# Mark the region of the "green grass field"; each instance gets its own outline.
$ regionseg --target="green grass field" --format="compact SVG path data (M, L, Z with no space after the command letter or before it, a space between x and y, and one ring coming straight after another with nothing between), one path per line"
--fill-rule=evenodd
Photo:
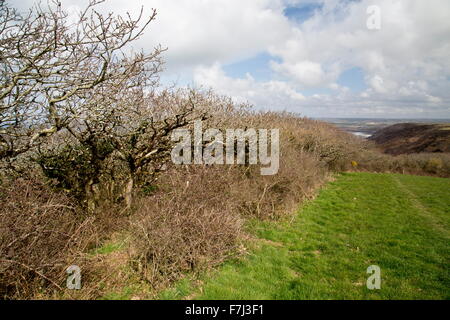
M258 239L249 243L249 254L224 264L217 270L204 275L198 281L184 280L162 294L161 299L399 299L450 299L450 179L389 174L347 173L341 175L321 191L317 198L303 207L291 221L277 222L253 222L249 229ZM366 288L367 269L371 264L381 267L381 290L370 290Z

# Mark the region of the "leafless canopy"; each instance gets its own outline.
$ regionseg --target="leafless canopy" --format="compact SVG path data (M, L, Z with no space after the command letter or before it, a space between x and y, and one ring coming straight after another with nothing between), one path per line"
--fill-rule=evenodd
M161 70L162 63L160 55L163 50L159 47L149 54L131 52L128 45L140 37L145 29L156 17L155 9L149 17L144 17L142 8L138 18L116 16L112 14L102 15L95 8L104 0L91 0L89 4L76 18L69 16L58 1L54 0L44 5L37 4L25 14L21 14L2 0L0 0L0 159L11 158L23 153L40 144L43 138L73 125L74 121L82 122L85 117L97 117L112 112L114 92L129 92L138 87L143 88L154 85L158 80L158 74ZM107 90L111 101L103 101L101 110L92 107L99 105L100 98L104 98Z

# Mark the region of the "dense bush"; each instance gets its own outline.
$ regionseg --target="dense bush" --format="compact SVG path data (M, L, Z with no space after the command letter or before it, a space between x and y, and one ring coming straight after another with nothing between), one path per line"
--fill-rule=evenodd
M228 189L227 183L231 179L220 169L212 167L208 168L182 168L173 170L161 177L161 190L152 196L139 199L136 204L136 211L130 225L130 229L133 239L133 265L154 287L177 278L183 272L200 270L205 267L222 261L237 246L238 240L241 235L242 219L237 213L236 206Z
M298 206L301 201L312 197L319 186L327 179L331 168L337 168L350 161L350 156L344 152L350 145L347 139L351 139L350 135L340 133L331 126L311 120L298 118L288 114L268 113L264 114L248 112L224 119L221 126L232 128L279 128L281 132L280 142L281 148L280 167L277 175L261 176L259 165L171 166L158 179L158 191L153 195L140 198L136 205L136 212L133 217L129 232L133 234L132 248L134 264L149 282L156 286L167 281L176 279L186 271L201 270L222 261L226 257L234 252L243 234L242 225L247 218L275 219L289 216ZM331 155L319 143L331 138L341 152ZM310 137L316 137L314 150L309 147Z
M30 298L38 291L44 291L48 289L59 289L63 286L66 268L72 264L70 260L85 250L95 238L93 223L94 218L86 218L73 201L63 194L53 192L48 186L37 180L17 179L11 182L3 181L0 187L0 197L1 201L0 214L0 298Z
M74 262L90 271L92 248L115 232L129 234L126 264L155 288L179 278L185 272L201 270L218 263L236 251L244 234L244 222L248 219L274 219L286 217L303 201L313 197L317 189L335 172L358 170L450 176L450 155L426 154L393 157L379 153L374 146L331 125L286 113L255 112L246 104L238 104L211 91L191 89L165 89L158 86L162 48L157 48L150 54L126 54L120 49L141 35L144 29L139 27L141 17L125 19L111 15L102 18L94 9L98 2L92 2L76 24L78 33L66 24L66 14L60 6L45 11L38 6L31 11L29 17L22 17L0 0L0 25L3 32L11 27L11 32L2 35L1 87L0 178L0 297L8 299L52 296L63 291L66 267ZM202 120L204 129L280 129L280 154L279 173L262 177L259 164L174 166L170 161L171 135L177 128L190 129L197 120ZM101 279L110 276L110 270L96 267L99 277L85 277L85 287L93 289L83 298L96 298L101 292ZM24 52L37 60L27 69L20 68L31 59ZM147 21L141 21L144 27L156 17L154 11ZM25 80L12 83L12 77Z
M431 153L409 154L394 156L383 154L373 148L374 149L369 148L355 157L358 161L358 169L371 172L386 172L421 175L428 175L442 177L450 177L450 154L442 153Z
M259 165L206 165L178 166L165 161L164 168L149 173L150 180L146 183L136 184L133 189L134 199L132 207L124 211L125 204L115 201L127 181L127 170L121 159L112 157L105 161L101 177L103 186L117 185L119 190L108 195L108 186L101 195L103 204L88 212L82 201L74 202L73 194L80 200L86 198L83 187L92 176L88 151L80 145L62 144L51 149L54 153L42 150L36 158L47 179L40 175L32 180L22 173L13 177L4 172L1 188L0 233L1 242L0 285L2 298L27 298L63 290L66 267L75 260L89 271L92 261L86 258L86 251L115 231L131 235L128 245L129 263L132 269L155 288L177 279L186 272L199 271L219 263L238 251L240 241L245 234L243 226L247 218L278 219L288 216L306 199L313 197L317 189L335 172L357 170L450 176L450 156L445 154L414 154L395 157L378 152L370 143L339 130L328 124L288 114L254 112L234 105L227 99L216 97L217 108L210 106L213 116L204 122L205 128L215 126L222 131L228 128L279 128L281 152L279 171L275 176L261 176ZM95 266L97 276L87 277L86 287L93 289L85 298L97 297L101 292L97 283L106 270ZM118 219L127 224L118 224Z

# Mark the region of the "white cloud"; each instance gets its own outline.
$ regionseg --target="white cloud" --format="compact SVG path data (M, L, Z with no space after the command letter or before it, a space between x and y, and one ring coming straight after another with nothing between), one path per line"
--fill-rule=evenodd
M176 72L180 68L189 70L198 65L209 64L219 61L223 63L236 61L240 59L247 58L267 49L269 45L281 44L289 35L291 27L289 21L282 13L284 6L282 0L253 0L249 1L233 0L133 0L107 0L97 8L103 13L112 12L123 14L127 12L137 15L143 5L145 14L150 14L151 8L156 8L158 14L155 22L150 25L138 44L148 50L159 44L169 49L165 54L169 72ZM76 7L83 8L88 0L60 0L65 7ZM23 9L28 7L35 1L31 0L23 0L18 6Z
M266 49L269 44L280 43L284 37L288 36L290 29L289 21L281 14L282 7L277 1L269 0L242 1L236 0L216 0L212 1L200 0L181 0L177 1L157 0L151 3L159 10L158 19L147 36L141 43L156 42L168 47L166 58L168 62L169 71L174 72L180 68L187 69L199 65L210 64L215 62L228 63L250 57Z
M238 102L249 102L257 105L262 108L269 109L286 110L290 105L291 107L300 102L306 99L301 93L297 92L293 86L286 82L278 81L257 82L249 73L245 78L238 79L232 78L227 76L219 64L217 63L209 67L202 66L197 68L194 73L194 80L197 85L215 88L218 93L230 95Z
M281 63L272 62L271 67L276 71L288 76L297 81L299 84L312 87L322 84L326 81L324 72L320 63L316 63L308 60L302 60L304 61L295 62L290 64L288 63Z
M135 14L143 4L148 13L151 6L158 9L158 17L138 43L149 52L158 42L169 48L165 56L167 63L167 75L191 80L195 83L213 87L222 93L233 95L240 100L248 100L260 107L297 111L312 115L359 116L385 114L389 116L423 116L450 117L450 24L450 0L378 0L375 4L381 7L382 30L367 30L367 7L375 3L371 0L352 1L338 0L168 0L108 0L102 6L104 11L123 13L128 10ZM273 80L261 82L250 74L243 78L230 78L224 72L221 66L254 56L265 51L280 59L269 64L276 75ZM362 68L367 89L363 92L354 92L336 83L343 71L355 67ZM286 6L312 3L322 3L322 10L316 10L313 17L303 22L291 21L282 14ZM63 0L63 4L82 7L81 1ZM320 92L310 94L316 89L332 89L328 95ZM32 0L24 0L19 5L23 8L28 7Z

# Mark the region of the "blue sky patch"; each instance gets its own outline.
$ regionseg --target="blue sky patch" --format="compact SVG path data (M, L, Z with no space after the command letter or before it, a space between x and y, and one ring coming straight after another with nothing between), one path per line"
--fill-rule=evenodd
M301 6L290 6L285 9L284 10L284 15L290 19L291 20L301 23L307 20L313 16L316 10L320 10L323 6L322 4L312 3L308 3L310 4L305 4Z
M239 61L239 62L223 66L223 69L226 75L233 78L245 78L247 73L249 73L258 81L271 81L274 77L274 73L270 66L270 61L275 61L280 63L282 61L279 58L272 56L266 52L263 52L249 59Z
M349 87L352 91L356 92L360 92L366 89L367 89L364 78L364 72L361 68L357 67L353 67L353 68L347 70L342 73L339 78L337 82L339 85Z

